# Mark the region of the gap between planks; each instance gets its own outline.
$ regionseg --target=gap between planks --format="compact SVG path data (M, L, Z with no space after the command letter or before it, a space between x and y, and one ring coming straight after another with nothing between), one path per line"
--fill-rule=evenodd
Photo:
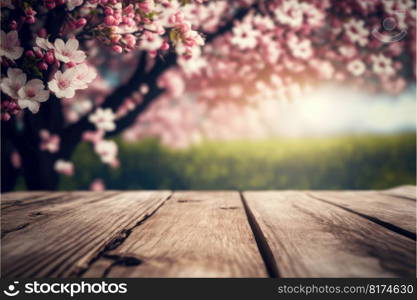
M11 208L5 213L10 221L21 220L33 210L42 211L47 218L33 220L33 226L28 226L20 230L9 233L2 240L2 275L14 277L67 277L74 276L89 266L91 260L107 246L116 244L128 230L150 214L163 203L173 192L165 191L146 191L135 193L130 192L116 193L116 197L102 197L115 192L99 192L86 194L79 192L67 194L72 196L65 201L61 198L59 205L49 205L41 200L41 207L20 209L15 210ZM87 208L79 202L88 203ZM81 198L76 195L83 195Z
M258 249L263 260L268 273L269 277L274 278L279 278L281 277L271 249L256 220L248 206L246 202L242 191L239 191L240 198L245 211L245 213L255 239Z
M274 192L271 197L263 198L256 206L254 200L266 192L242 192L241 198L246 210L248 220L254 233L260 251L271 277L352 277L362 276L369 277L389 276L415 276L415 243L404 238L413 239L408 234L404 235L402 231L398 232L398 228L371 217L356 212L339 205L313 197L305 192ZM304 207L308 210L310 206L318 213L323 212L321 217L317 215L313 217L325 218L315 224L321 229L316 240L312 240L311 247L318 248L322 242L333 250L341 251L342 258L333 255L332 251L326 253L322 248L323 253L315 253L316 249L311 250L305 246L301 235L296 238L297 230L289 234L296 221L292 216L288 219L278 207L289 209L298 202L293 199L287 204L283 204L287 200L281 197L287 194L305 204L297 209ZM334 234L333 230L326 233L326 223L332 223L332 216L337 219L340 217L346 221L357 221L356 229L352 232L347 225L336 221L334 225L344 231L347 237L334 236L336 244L327 239ZM274 205L266 209L259 210L263 206L268 207L270 201L282 204L274 209ZM321 205L310 205L311 202L301 201L301 197L313 202L322 203ZM342 266L347 261L351 260L352 267L345 265L346 271ZM374 232L376 237L369 236L365 233L369 231ZM340 242L349 249L342 250ZM271 210L275 210L275 214L267 216ZM391 240L394 244L384 242L387 238ZM316 260L322 261L323 265L317 265ZM309 226L301 225L305 230L309 230ZM319 234L331 234L327 238ZM307 219L301 222L308 222L308 215L304 215ZM321 270L327 263L327 270ZM288 221L290 221L290 228L282 229L289 226ZM302 218L303 214L295 213ZM331 211L330 216L325 210ZM251 200L248 205L248 196ZM362 254L358 256L357 251ZM304 252L304 256L299 254ZM375 260L380 262L375 264Z
M77 277L82 277L89 269L95 262L104 258L109 259L113 262L108 267L103 273L102 278L106 277L109 272L114 265L121 265L132 266L140 264L141 262L140 260L132 256L125 256L109 255L108 252L117 249L130 235L134 229L138 227L144 223L150 218L173 196L174 192L171 192L155 209L148 214L143 217L135 224L132 227L126 228L110 241L103 246L103 250L100 251L94 258L90 260L85 268L80 269L76 272L71 275Z
M101 276L106 277L268 277L266 266L259 252L242 203L238 191L191 191L183 192L179 191L174 193L171 197L156 214L132 230L131 235L115 248L102 255L83 276L88 278Z
M96 256L91 259L85 267L77 272L72 274L72 276L81 276L89 270L89 269L94 263L102 258L110 261L109 267L104 271L103 276L104 277L110 273L112 266L119 265L137 265L141 263L136 257L120 256L108 253L111 251L113 252L127 240L131 233L143 225L171 199L175 193L171 192L156 208L148 215L143 218L135 224L126 228L118 235L104 245L103 249ZM274 259L273 253L261 229L257 223L257 221L246 201L243 193L239 192L241 202L245 211L245 215L255 239L259 251L268 273L269 277L281 277L276 261ZM344 206L335 204L306 193L310 197L317 201L320 201L347 211L358 216L401 235L404 235L409 238L413 239L413 236L407 236L408 233L405 234L394 225L377 219L367 215L345 207ZM414 241L415 239L415 232L414 234Z
M408 230L396 225L391 222L384 221L377 217L369 214L363 213L358 209L352 208L347 207L346 204L339 204L329 200L322 196L309 192L307 195L316 200L321 201L330 205L337 207L366 219L383 227L389 230L399 234L416 241L416 233ZM398 197L402 199L399 195Z
M143 220L130 229L128 233L114 247L111 242L92 262L93 263L101 260L99 268L102 272L102 277L112 276L111 275L113 267L128 266L138 266L144 262L136 257L136 255L122 254L125 252L118 253L117 248L129 237L131 233L146 222L146 221L158 211L154 211L149 217ZM258 224L256 218L253 214L245 199L243 192L239 192L240 199L242 203L245 212L246 218L256 242L257 247L266 269L268 276L273 278L288 277L286 276L281 276L279 269L272 250L262 230ZM341 209L355 215L374 223L398 234L402 235L415 240L415 234L387 222L382 221L377 218L370 216L320 198L306 192L303 193L313 201L317 201L331 205L337 209ZM161 205L161 207L167 203L177 193L175 192L165 201ZM78 275L86 274L84 272Z

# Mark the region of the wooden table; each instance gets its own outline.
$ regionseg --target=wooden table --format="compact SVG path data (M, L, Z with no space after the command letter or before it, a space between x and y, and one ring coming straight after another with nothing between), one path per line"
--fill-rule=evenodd
M185 192L155 191L55 192L15 192L2 195L2 246L2 276L9 277L416 277L416 188L410 185L384 191L244 191L189 191Z

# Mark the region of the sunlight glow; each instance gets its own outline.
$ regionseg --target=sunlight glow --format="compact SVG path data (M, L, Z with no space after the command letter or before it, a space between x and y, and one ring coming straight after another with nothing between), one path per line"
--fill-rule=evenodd
M285 101L270 101L267 105L260 107L260 112L273 135L295 136L324 135L351 133L390 133L404 131L416 131L416 91L414 87L401 95L397 96L370 94L340 87L328 87L312 92L302 99L297 99L289 102Z

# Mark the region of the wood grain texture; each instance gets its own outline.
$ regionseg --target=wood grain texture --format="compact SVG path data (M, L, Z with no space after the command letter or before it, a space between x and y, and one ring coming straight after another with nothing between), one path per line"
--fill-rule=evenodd
M2 205L8 203L18 201L23 201L29 199L33 199L41 196L50 194L52 192L40 191L34 191L30 192L24 191L17 191L13 192L9 192L4 194L1 194L1 201Z
M49 218L53 215L56 216L60 215L66 211L79 205L88 204L92 195L91 192L57 192L41 193L39 194L32 192L20 193L10 193L14 195L6 194L1 203L1 236L2 238L7 234L13 231L17 231L32 225L41 220ZM102 192L93 194L93 202L106 196L116 194L116 192Z
M125 192L121 193L109 192L81 192L58 194L51 193L47 199L43 198L28 199L27 195L19 195L20 199L25 199L12 206L9 201L5 202L6 207L2 212L2 218L5 222L6 228L11 228L20 222L29 224L17 230L9 231L2 239L2 276L9 277L62 277L77 276L85 270L95 258L104 250L118 244L129 232L134 227L161 206L171 193L167 191L150 192Z
M394 196L400 197L416 201L416 194L417 194L416 190L416 186L409 185L406 185L402 186L386 190L382 191L381 192L381 193Z
M413 234L415 239L416 229L416 203L402 198L398 198L372 191L325 191L321 192L309 192L308 194L312 196L346 208L358 213L374 218L381 221L399 228Z
M137 227L121 245L112 251L107 252L106 257L96 262L84 276L89 277L104 276L115 277L264 277L268 276L246 217L244 209L238 192L177 192L154 215L141 225ZM120 260L112 264L109 258L116 258Z
M1 203L2 263L1 275L7 277L107 277L265 277L269 275L288 277L382 277L415 276L415 203L412 199L415 187L406 187L384 191L338 192L331 191L279 192L245 192L246 208L251 216L248 220L238 192L179 192L168 198L172 193L167 191L127 192L110 191L102 192L15 192L2 195ZM411 238L403 232L414 234ZM252 229L257 239L257 246Z
M387 229L364 218L342 209L310 197L302 192L272 192L245 192L244 197L251 215L259 229L258 233L267 244L269 253L268 260L273 263L279 276L286 277L416 277L415 263L416 259L415 253L416 249L415 241Z

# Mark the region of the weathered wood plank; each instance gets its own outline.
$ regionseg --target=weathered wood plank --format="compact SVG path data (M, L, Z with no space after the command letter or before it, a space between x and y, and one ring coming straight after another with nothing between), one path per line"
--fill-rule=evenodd
M116 194L116 192L97 192L93 193L85 191L83 192L52 192L41 194L38 196L34 196L33 192L21 193L17 196L8 199L12 200L2 204L1 209L1 236L2 238L7 234L13 231L20 230L34 224L39 221L53 217L57 217L75 208L79 205L85 205L93 201L99 201L103 198L111 196Z
M17 201L28 198L29 199L40 197L44 195L50 194L50 192L42 191L35 191L31 192L25 191L13 191L15 192L2 193L0 197L1 199L1 203L2 205L6 203Z
M362 191L358 192L350 191L325 191L321 192L308 192L311 196L336 204L356 212L387 223L393 227L398 227L399 231L402 229L403 234L411 237L416 235L416 203L402 198L398 198L372 191Z
M394 196L406 198L415 201L417 196L416 187L416 186L409 185L405 185L403 186L402 186L386 190L382 191L381 192L381 193Z
M415 277L415 252L416 248L415 241L387 229L366 219L335 206L312 198L302 192L274 192L245 192L244 197L249 209L249 213L258 228L257 232L267 244L268 260L276 265L278 274L283 277L396 277L401 276Z
M167 191L154 192L148 191L147 192L99 193L93 192L75 193L61 201L52 201L51 207L47 205L47 201L41 201L41 206L31 205L31 211L44 213L45 217L19 230L10 232L2 238L2 276L9 277L61 277L76 276L88 267L94 258L107 247L112 247L125 237L131 229L162 205L171 193ZM9 208L3 214L6 224L16 216L23 218L22 213L19 209Z
M32 206L42 206L45 202L49 207L52 203L61 202L66 202L68 197L76 194L79 195L87 195L92 192L84 191L78 191L74 192L14 192L2 194L1 199L1 207L3 210L9 208L14 208L20 211L21 207ZM66 198L62 198L63 195Z
M174 194L156 214L134 230L131 234L119 247L107 253L107 257L116 258L116 263L112 264L105 258L97 262L84 276L91 277L106 275L110 277L267 277L267 272L246 217L244 209L238 192L180 192Z

